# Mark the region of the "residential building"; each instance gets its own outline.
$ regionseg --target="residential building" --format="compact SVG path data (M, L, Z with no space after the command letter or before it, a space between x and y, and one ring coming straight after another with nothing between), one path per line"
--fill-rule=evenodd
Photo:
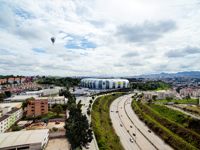
M166 99L168 97L174 98L177 99L178 97L178 93L174 90L162 90L158 91L150 91L144 92L144 98L150 100L148 99L153 99L153 95L154 97L155 95L157 100Z
M43 115L48 113L48 99L32 99L34 100L30 100L28 101L27 112L27 116L29 116L33 117Z
M57 104L66 104L67 103L67 99L63 96L55 96L53 97L40 97L41 101L43 99L48 99L48 104L50 109L52 106L52 105Z
M197 98L200 97L200 89L198 88L184 88L180 90L180 94L182 97L186 97L189 96L193 98Z
M41 150L45 149L46 146L48 142L49 138L49 129L40 129L38 130L33 130L21 131L11 132L0 134L0 150L36 150Z
M0 133L4 133L6 131L19 120L21 119L23 115L23 111L22 108L17 108L15 107L11 109L11 111L6 112L5 110L3 111L7 113L5 114L3 114L1 118L0 119ZM9 106L8 108L7 106L6 109L10 110Z

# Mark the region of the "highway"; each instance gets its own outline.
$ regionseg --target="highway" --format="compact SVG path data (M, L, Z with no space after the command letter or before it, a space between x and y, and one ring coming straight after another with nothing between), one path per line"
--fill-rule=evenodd
M111 105L110 108L110 115L112 123L116 133L119 137L122 144L125 150L171 150L172 148L166 144L156 135L151 131L149 129L143 122L139 120L137 116L134 112L131 107L132 95L126 95L116 99Z

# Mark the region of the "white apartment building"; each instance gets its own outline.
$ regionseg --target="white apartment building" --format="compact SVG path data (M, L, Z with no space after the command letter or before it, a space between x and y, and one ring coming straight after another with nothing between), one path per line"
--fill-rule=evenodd
M23 115L23 111L22 108L12 108L11 111L7 112L7 113L2 115L2 117L0 117L0 133L4 133L6 131L19 120L21 119Z
M183 97L185 97L189 95L190 97L197 98L200 96L200 89L196 88L184 88L180 90L180 95Z
M53 97L40 97L40 99L48 99L48 104L51 109L52 105L57 104L66 104L67 103L67 99L63 96L55 96Z
M144 98L147 99L153 99L154 94L155 95L157 100L166 99L168 97L177 98L178 94L177 96L178 93L177 92L173 90L169 90L165 91L166 90L163 90L159 91L152 91L144 92Z

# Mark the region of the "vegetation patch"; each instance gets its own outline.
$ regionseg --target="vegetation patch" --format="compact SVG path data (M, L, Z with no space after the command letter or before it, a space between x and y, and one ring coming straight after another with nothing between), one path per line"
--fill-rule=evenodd
M151 109L163 117L167 118L167 119L176 123L184 127L194 131L194 132L198 132L196 133L200 134L200 120L196 119L193 118L187 115L186 115L179 111L171 109L165 106L161 105L150 104Z
M64 78L58 77L44 77L46 76L39 78L37 81L38 84L44 84L53 85L60 86L71 87L76 86L80 83L80 79L78 78L62 77Z
M112 94L104 96L99 97L94 103L93 105L91 115L92 113L92 127L97 140L98 145L100 150L122 150L124 149L121 144L120 141L119 137L116 134L113 127L112 128L112 123L109 114L109 108L112 102L117 98L123 95L125 93L115 93L117 94Z
M131 89L135 89L147 91L145 90L166 90L170 88L171 86L168 84L164 82L160 81L149 81L145 82L131 82L130 85Z
M172 99L171 101L171 99L167 100L166 99L164 100L158 100L154 102L156 103L165 104L169 102L174 102L176 104L198 104L198 99L186 99L176 100Z
M64 118L65 114L61 114L57 115L58 114L50 111L48 113L40 116L32 117L25 117L24 115L23 120L46 120L58 118Z
M133 101L132 103L132 107L140 119L145 122L146 125L158 135L167 143L173 147L174 149L181 150L192 150L199 149L200 145L200 136L196 133L179 125L176 123L163 117L154 111L148 106L147 105L140 102Z
M185 111L187 111L195 114L200 115L200 107L199 106L195 107L197 106L188 106L181 108Z

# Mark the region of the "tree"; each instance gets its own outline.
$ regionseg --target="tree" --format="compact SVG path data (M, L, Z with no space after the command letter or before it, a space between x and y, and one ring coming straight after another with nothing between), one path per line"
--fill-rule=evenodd
M12 126L12 131L19 131L23 128L20 127L16 124Z
M173 98L171 97L166 97L166 100L169 102L173 100Z
M2 100L7 97L6 96L4 93L0 93L0 101L4 101Z
M87 115L89 116L91 113L89 107L87 110Z
M24 100L26 101L23 101L22 106L23 111L28 105L28 100Z
M72 150L73 149L85 147L91 142L93 138L92 133L92 129L91 131L89 123L85 114L84 116L81 111L81 107L82 107L81 101L79 101L77 105L76 102L74 106L74 103L70 108L69 113L69 117L66 121L65 130L66 128L66 136L68 139L71 145Z
M56 116L60 116L59 115L63 110L62 106L60 105L56 105L53 109L52 111L56 113Z
M157 98L157 95L153 95L152 98L154 102Z
M12 95L10 91L5 91L6 98L7 97L11 97L11 95Z
M186 97L187 100L191 99L190 95L188 94Z
M93 101L91 100L89 102L91 105Z

